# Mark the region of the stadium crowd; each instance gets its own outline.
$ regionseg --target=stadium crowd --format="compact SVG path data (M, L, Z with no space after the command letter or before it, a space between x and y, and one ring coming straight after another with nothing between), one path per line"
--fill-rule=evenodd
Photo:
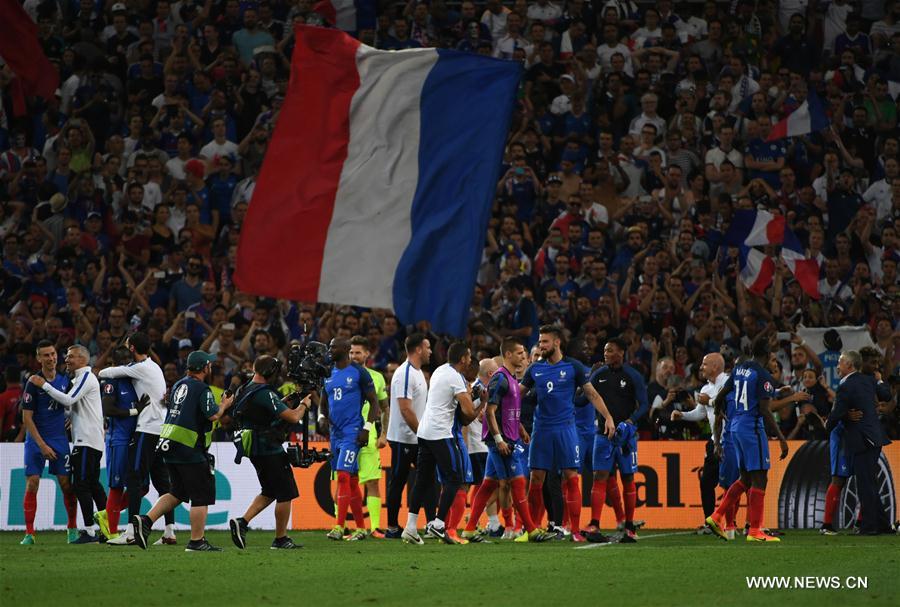
M882 376L896 380L900 353L900 181L897 120L900 77L900 2L776 0L635 3L629 0L457 3L410 1L408 5L380 2L374 27L358 31L359 39L380 49L449 48L520 62L524 69L471 308L467 339L477 360L497 354L501 339L515 335L534 347L541 323L564 326L568 352L590 365L602 362L606 340L620 336L628 346L624 358L648 381L651 412L639 422L641 438L696 438L710 429L671 415L694 408L702 355L745 351L756 334L769 331L778 354L768 369L786 389L779 393L778 422L789 438L825 438L824 424L837 386L837 357L813 350L798 336L797 327L866 326L883 359ZM146 333L169 386L184 374L188 353L199 348L218 356L209 381L216 396L261 354L284 355L292 340L366 336L373 354L369 365L386 373L386 382L404 358L403 338L415 329L427 334L434 349L431 370L445 361L449 339L433 334L426 322L406 327L388 311L266 299L238 291L232 281L241 228L286 91L295 24L328 25L309 0L24 1L45 53L60 71L60 85L55 98L17 100L14 74L0 67L0 236L2 243L0 358L6 385L0 401L3 440L23 440L19 403L26 377L40 368L33 352L40 339L53 341L60 359L72 343L86 346L95 371L111 365L112 350L137 328ZM819 298L806 294L772 246L766 252L777 259L773 283L761 294L751 293L741 280L738 251L722 242L734 209L755 209L782 215L820 268ZM772 128L814 94L823 103L831 125L827 129L773 142L765 141ZM900 437L897 402L880 405L881 420L891 439Z

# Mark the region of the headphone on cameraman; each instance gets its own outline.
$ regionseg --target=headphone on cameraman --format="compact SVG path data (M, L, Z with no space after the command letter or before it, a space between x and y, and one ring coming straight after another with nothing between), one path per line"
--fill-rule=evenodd
M268 381L277 376L280 372L282 368L282 361L276 357L267 356L267 359L259 362L259 368L257 371L260 375Z

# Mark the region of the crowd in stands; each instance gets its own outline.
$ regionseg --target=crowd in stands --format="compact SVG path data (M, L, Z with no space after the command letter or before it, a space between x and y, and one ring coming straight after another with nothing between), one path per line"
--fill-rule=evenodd
M837 385L833 359L813 350L797 335L798 327L865 326L884 359L881 372L896 388L900 358L900 180L897 113L900 94L900 0L745 0L692 2L612 0L411 2L379 2L373 27L358 30L360 40L379 49L446 48L520 62L523 73L471 308L467 338L480 357L496 355L501 338L514 334L533 347L541 323L564 325L568 354L600 364L606 339L619 335L629 346L625 360L646 378L654 408L640 426L642 438L693 438L710 431L697 423L671 421L671 411L692 408L702 355L720 350L733 360L759 332L771 332L775 378L783 384L778 421L792 438L823 438L822 424ZM38 369L33 347L41 339L53 340L61 356L75 342L89 347L95 369L108 365L111 349L137 328L147 332L169 383L183 375L187 353L202 348L218 356L213 383L219 390L261 354L283 355L292 341L364 335L371 343L374 367L390 373L403 358L402 338L412 329L388 311L263 298L239 291L232 280L241 228L285 96L296 24L329 25L311 0L24 0L48 59L59 69L60 83L54 99L29 98L24 113L14 100L15 75L0 66L0 225L2 264L0 299L0 360L7 389L0 397L3 440L21 438L15 413L23 379ZM773 280L764 293L751 293L740 279L741 257L722 240L735 209L757 209L783 216L821 272L817 297L804 291L772 246L764 252L777 260ZM830 123L827 129L769 142L771 128L813 97L822 103ZM895 401L879 406L889 437L900 437L900 414ZM433 335L427 323L417 323L434 343L433 366L444 362L449 337Z

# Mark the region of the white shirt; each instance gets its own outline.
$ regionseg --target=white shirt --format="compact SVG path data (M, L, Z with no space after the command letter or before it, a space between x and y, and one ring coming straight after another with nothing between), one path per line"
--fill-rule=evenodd
M892 194L891 185L889 185L886 177L871 184L862 196L865 202L873 205L876 211L876 220L881 221L890 215L892 207Z
M42 389L69 412L72 426L72 435L75 447L84 446L103 452L104 448L104 434L103 415L100 386L97 378L92 374L89 365L75 371L71 387L68 393L62 393L48 382L44 384Z
M224 143L220 144L214 140L202 147L199 153L199 157L210 160L217 156L225 156L230 154L234 155L235 159L239 158L238 150L238 146L236 143L226 140Z
M401 443L415 445L417 441L416 433L411 429L404 419L401 413L398 398L411 399L412 408L417 418L421 422L426 409L428 386L422 371L414 366L407 360L402 363L393 374L390 389L390 412L387 436L387 440Z
M466 445L467 449L470 454L477 453L486 453L488 449L487 445L482 440L483 422L483 413L470 423L466 428ZM480 404L481 398L475 400L473 404L477 408ZM479 378L475 383L476 386L484 386Z
M728 160L738 169L743 169L743 156L737 149L733 148L727 153L719 147L716 147L711 149L706 153L705 164L713 164L718 171L723 161Z
M683 413L682 419L686 421L699 421L706 417L711 428L714 432L715 416L713 402L727 381L729 376L723 372L719 374L714 381L709 381L701 388L700 393L708 396L709 400L707 405L703 405L698 402L695 408L689 411Z
M149 358L131 365L106 368L100 371L98 376L102 379L127 377L132 379L135 391L140 396L146 393L150 398L150 404L142 410L138 418L136 431L148 434L159 435L166 415L165 399L166 389L165 379L162 370L153 360Z
M527 9L526 15L529 21L539 20L544 22L557 20L561 17L562 11L560 7L552 3L548 2L544 7L536 3L530 5Z
M457 395L468 392L468 386L466 381L459 371L452 367L448 362L437 368L432 375L427 397L427 401L424 416L421 418L417 434L418 439L437 440L452 438L452 429L458 404L456 399Z
M176 180L182 181L186 179L186 175L184 170L184 166L188 160L183 160L176 156L177 157L172 158L166 162L165 167L169 175Z

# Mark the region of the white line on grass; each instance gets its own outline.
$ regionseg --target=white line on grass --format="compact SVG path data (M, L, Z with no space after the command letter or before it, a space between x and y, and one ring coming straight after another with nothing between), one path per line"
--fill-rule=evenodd
M674 532L645 535L639 536L639 542L649 539L655 538L675 536L696 534L696 531L683 531L679 532ZM592 549L610 546L619 544L616 542L609 543L593 543L586 545L576 547L575 549L582 550Z

